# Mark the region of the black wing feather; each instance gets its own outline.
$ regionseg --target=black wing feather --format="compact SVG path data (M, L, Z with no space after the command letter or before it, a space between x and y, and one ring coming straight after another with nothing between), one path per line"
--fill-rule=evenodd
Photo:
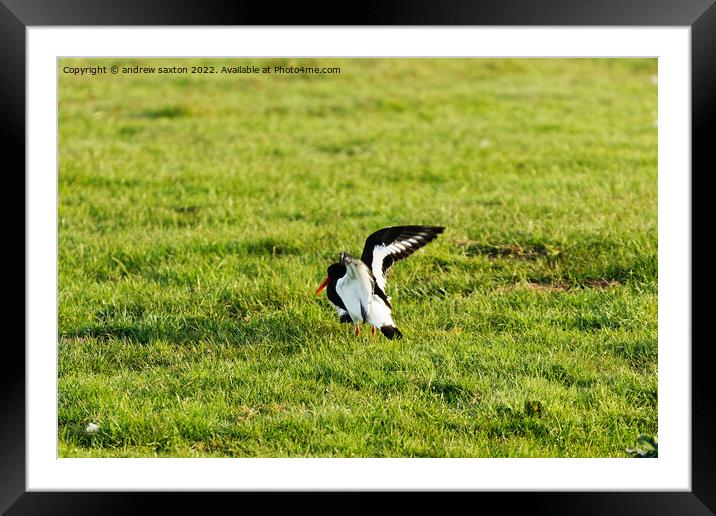
M409 226L399 226L383 228L370 235L366 240L361 259L373 271L374 252L377 247L395 245L393 250L383 258L382 268L383 274L391 267L393 263L407 257L436 238L446 228L437 226L429 226L411 225Z

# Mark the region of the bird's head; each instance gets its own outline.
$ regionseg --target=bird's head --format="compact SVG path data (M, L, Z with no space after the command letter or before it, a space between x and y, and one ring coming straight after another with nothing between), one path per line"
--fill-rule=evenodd
M327 275L316 290L316 295L320 294L326 286L330 283L336 284L334 283L346 273L346 267L342 262L344 253L341 253L341 263L334 263L329 266L327 270Z

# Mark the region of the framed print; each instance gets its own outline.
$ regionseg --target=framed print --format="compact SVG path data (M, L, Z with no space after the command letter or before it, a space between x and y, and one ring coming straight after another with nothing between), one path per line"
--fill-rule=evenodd
M355 20L321 20L326 26L298 25L289 11L272 18L252 8L219 4L213 9L156 3L140 9L96 4L67 8L7 1L0 5L7 137L26 169L26 348L3 380L2 511L31 514L50 506L56 511L131 511L155 492L200 491L207 495L256 491L349 491L357 507L374 491L462 491L551 513L605 512L710 514L714 508L713 394L706 382L707 352L691 339L691 172L712 144L716 9L711 2L688 2L680 7L615 3L612 9L550 2L542 6L483 3L360 13Z

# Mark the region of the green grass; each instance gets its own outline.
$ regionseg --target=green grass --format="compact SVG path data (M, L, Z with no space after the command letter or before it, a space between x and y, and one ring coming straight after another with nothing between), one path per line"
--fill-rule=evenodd
M58 349L59 455L67 457L199 456L502 457L628 457L640 434L657 435L657 65L655 59L345 60L308 60L342 68L341 75L59 75L59 326ZM353 335L350 325L340 325L326 298L312 295L330 265L342 250L360 254L365 236L380 227L403 224L434 224L448 227L438 240L393 268L387 282L396 322L406 336L399 341ZM151 63L146 60L95 60L105 65ZM218 64L209 60L164 61L168 65ZM61 60L60 65L89 65L90 60ZM97 434L84 433L89 421L100 425Z

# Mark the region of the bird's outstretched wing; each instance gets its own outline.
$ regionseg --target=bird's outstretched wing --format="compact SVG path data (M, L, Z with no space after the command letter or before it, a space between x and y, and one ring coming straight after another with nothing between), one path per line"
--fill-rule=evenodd
M435 226L414 226L399 226L383 228L370 235L366 240L361 259L371 270L379 288L384 291L386 282L385 274L394 262L406 258L418 249L424 246L436 238L446 228Z

